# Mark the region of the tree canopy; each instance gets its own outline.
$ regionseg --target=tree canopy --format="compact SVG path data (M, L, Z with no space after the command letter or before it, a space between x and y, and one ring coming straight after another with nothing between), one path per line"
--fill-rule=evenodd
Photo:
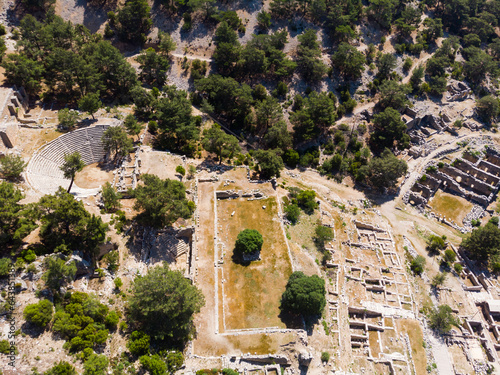
M241 148L236 137L223 131L218 124L214 124L210 129L206 129L203 133L202 144L205 149L209 152L215 153L219 160L219 164L221 164L224 157L232 157L233 155L241 150Z
M61 103L74 102L87 94L100 92L101 96L118 100L122 102L128 100L129 91L137 82L134 70L119 51L108 41L104 41L99 34L91 34L89 30L81 25L74 25L58 16L52 15L46 18L43 23L36 20L33 16L28 14L21 20L19 29L20 35L16 53L8 55L2 62L8 83L23 86L29 94L40 94L43 88L50 94L55 95Z
M179 181L167 179L163 180L154 175L146 174L141 176L144 185L140 185L135 189L134 194L136 201L133 208L142 212L136 217L142 223L156 227L162 227L170 225L180 218L189 218L194 211L195 206L193 202L186 199L186 190L184 185Z
M450 331L453 326L458 326L459 322L457 318L453 314L451 307L447 305L441 305L436 308L432 310L429 317L429 324L432 329L436 330L441 333L446 333Z
M375 115L373 121L375 129L371 136L370 141L373 148L377 150L382 150L385 148L391 149L396 148L401 149L408 148L410 140L409 136L406 132L407 128L405 124L401 119L401 116L399 112L393 108L389 107L382 112Z
M4 178L8 180L13 182L18 181L21 177L21 175L25 168L26 164L21 156L15 155L9 154L11 155L6 155L0 159L0 175Z
M407 163L403 160L399 160L389 149L385 149L379 157L376 157L371 160L368 166L369 174L369 182L375 187L379 189L388 188L393 188L399 178L406 174L407 170Z
M24 308L23 314L24 318L29 322L43 328L52 320L53 312L53 305L50 301L46 300L42 300L37 303L28 305Z
M274 150L258 150L254 153L254 157L258 163L261 178L265 179L269 179L273 177L280 177L281 171L284 167L283 161L279 153L281 152Z
M6 255L9 248L15 245L19 245L21 240L36 228L36 216L31 206L25 206L19 203L24 197L23 193L12 184L4 181L0 182L0 207L3 207L0 211L0 255Z
M253 254L261 251L263 243L263 238L261 234L257 230L253 229L245 229L238 234L237 239L235 243L235 250L238 254L243 255Z
M41 198L38 204L38 208L41 219L40 235L42 242L48 249L53 250L62 246L68 251L80 250L90 255L93 255L98 246L104 242L106 233L108 226L103 222L101 218L86 211L82 202L77 200L63 189L61 188L53 195L46 195Z
M133 147L132 140L128 138L127 134L124 129L120 126L111 126L103 132L101 141L102 141L104 150L115 157L121 156L123 157L127 155L132 151Z
M301 272L294 272L290 277L286 286L286 289L281 298L281 309L306 316L311 315L320 315L322 312L326 304L326 298L325 281L316 275L308 276Z
M76 173L81 171L84 168L85 164L83 161L79 152L75 151L74 153L64 155L64 163L60 167L64 174L64 178L69 178L71 181L67 191L69 193L73 184Z
M495 261L500 252L500 230L497 225L489 222L484 226L474 229L470 235L462 240L461 246L466 250L471 258L487 264L492 261Z
M199 289L191 284L190 280L186 279L180 271L169 271L168 264L164 265L150 269L146 275L137 277L132 286L132 291L129 301L129 309L131 318L148 334L153 338L166 341L174 345L183 345L194 335L193 314L198 313L204 304L204 297Z

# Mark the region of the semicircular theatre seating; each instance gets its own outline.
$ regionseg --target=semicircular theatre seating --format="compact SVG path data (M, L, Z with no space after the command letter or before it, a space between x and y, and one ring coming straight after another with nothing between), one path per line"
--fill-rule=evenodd
M97 125L93 127L80 129L62 135L49 143L33 156L28 164L26 172L29 181L33 187L42 192L47 193L53 193L61 186L66 189L69 185L70 181L65 179L60 167L64 162L65 155L78 151L86 165L96 163L101 161L105 155L105 153L101 139L104 132L110 125Z

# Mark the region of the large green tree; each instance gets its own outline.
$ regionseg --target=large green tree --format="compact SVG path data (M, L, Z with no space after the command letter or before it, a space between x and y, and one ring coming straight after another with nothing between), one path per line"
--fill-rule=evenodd
M292 274L289 279L281 299L281 309L287 311L307 316L312 315L321 315L322 312L326 304L326 292L324 280L316 275L308 277L304 273L299 271Z
M379 157L374 157L370 162L368 166L369 171L369 181L373 187L380 189L395 187L398 178L404 176L407 171L407 163L403 160L399 160L389 149L385 149Z
M125 41L139 44L143 44L146 40L147 34L151 30L152 22L150 13L151 9L148 4L147 0L128 0L122 8L118 12L117 16L119 36Z
M291 114L290 119L294 128L294 136L297 141L308 141L326 133L329 128L334 125L337 115L335 109L335 101L325 92L318 93L314 90L307 98L303 100L301 107Z
M209 129L204 130L202 140L202 144L205 150L216 154L219 160L219 164L221 164L224 157L230 157L241 150L241 148L236 137L223 131L218 124L215 124Z
M165 84L167 77L167 73L170 67L170 63L168 57L167 57L161 53L158 53L151 47L141 53L137 58L138 63L139 62L141 71L140 75L140 79L145 83L153 87L161 88Z
M380 86L380 98L378 104L382 109L390 107L394 109L399 110L403 109L409 102L406 96L411 90L408 85L400 85L394 81L385 80Z
M145 224L157 227L163 227L171 224L180 218L189 218L194 211L195 206L193 202L186 199L186 190L184 185L179 181L167 179L163 180L154 175L146 174L141 176L144 185L140 185L135 189L134 194L136 201L134 207L137 211L143 211L136 217Z
M110 126L103 134L101 139L105 151L114 156L114 158L121 156L123 157L127 155L133 150L133 146L132 141L127 135L123 127L119 126Z
M471 258L487 264L490 260L495 260L500 252L500 230L497 225L489 222L485 226L474 229L469 236L462 240L461 246L466 250Z
M4 178L10 181L17 181L20 179L21 175L25 168L26 164L21 156L17 155L11 155L6 155L0 159L0 174Z
M304 79L309 82L317 82L327 73L327 66L321 61L321 51L319 42L317 39L316 31L312 29L308 29L298 37L300 43L297 49L297 61L298 67Z
M161 148L174 149L180 150L185 146L199 139L200 128L192 115L192 106L185 91L176 89L174 86L165 86L163 89L165 96L160 99L157 105L157 113L158 125L161 132L160 136L157 140L158 144Z
M245 229L239 233L236 240L235 245L235 250L239 255L248 254L258 253L261 249L263 244L263 238L261 234L257 230L253 229Z
M355 47L343 42L338 47L336 51L332 56L332 62L335 67L346 77L355 80L360 78L363 72L366 61L365 56L359 51Z
M257 150L253 155L258 163L261 178L265 179L269 179L273 177L280 177L281 170L284 168L284 164L279 151L273 150Z
M193 323L193 314L198 313L204 304L204 297L200 290L195 286L179 271L169 271L168 264L150 269L146 275L137 277L134 281L129 302L130 317L147 333L153 338L166 341L172 344L183 345L191 338L195 330Z
M382 150L385 148L391 149L395 147L399 149L409 148L410 137L406 132L407 128L405 124L401 119L401 116L399 112L393 108L389 107L382 112L374 116L373 121L375 129L370 138L371 148L377 150Z
M446 333L450 331L453 326L459 326L459 321L453 314L451 307L447 305L441 305L436 308L438 309L433 309L430 313L429 320L429 324L432 329L436 330L441 333Z
M70 154L66 154L64 157L64 163L60 167L64 174L64 177L71 180L70 184L67 191L69 193L73 184L76 173L81 171L84 168L85 164L81 157L81 154L76 151Z
M89 93L84 96L78 101L78 105L79 109L85 112L87 112L91 115L92 119L95 119L94 114L102 107L102 103L100 99L99 92L94 92L96 93Z

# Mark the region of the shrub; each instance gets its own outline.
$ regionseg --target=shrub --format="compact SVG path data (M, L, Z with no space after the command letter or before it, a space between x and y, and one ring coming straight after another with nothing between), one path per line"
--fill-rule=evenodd
M123 284L122 280L120 280L122 279L118 277L114 280L114 284L116 288L116 289L120 289L120 288Z
M453 325L458 326L458 320L454 316L451 307L447 305L441 305L436 309L432 310L429 317L429 324L431 328L436 330L442 333L446 333L450 331Z
M292 224L296 224L298 222L300 215L301 212L299 207L295 204L290 204L284 208L287 220L289 220Z
M141 331L133 331L127 343L127 347L133 355L140 356L149 353L150 340L150 336Z
M443 285L446 279L446 274L444 271L443 273L439 273L435 275L431 282L431 285L436 288Z
M316 197L316 193L312 190L303 190L296 197L298 205L306 212L311 214L314 210L318 208L318 204L315 199Z
M90 295L82 292L67 293L62 303L62 308L57 311L54 318L53 331L59 333L67 342L64 346L72 352L78 352L88 348L93 349L97 346L105 343L108 337L108 330L104 328L105 318L109 311L108 307L99 302L98 298L94 295Z
M315 234L316 234L315 238L320 248L324 248L325 243L330 241L334 238L334 234L332 228L326 226L320 225L318 225L315 229Z
M11 259L7 258L0 258L0 278L7 277L9 274L11 267L11 263L12 263Z
M85 362L83 366L84 367L84 371L83 375L104 375L107 373L107 369L109 362L105 355L92 354Z
M322 352L321 357L321 361L326 363L327 362L328 362L330 358L330 354L327 352Z
M427 249L432 252L437 252L446 248L446 246L445 241L446 237L440 237L435 235L431 235L427 241Z
M456 255L454 251L450 249L449 249L445 251L444 256L444 260L449 264L450 264L454 263L456 259Z
M147 370L151 374L158 375L167 373L167 366L165 362L161 358L157 353L153 355L145 355L141 356L139 360L143 368Z
M459 263L455 263L454 265L454 269L456 273L460 275L463 269L463 266Z
M156 134L158 130L158 125L157 121L151 120L148 125L148 131L152 134Z
M106 212L114 212L121 207L120 199L122 199L122 195L118 192L115 189L108 181L102 186L102 198Z
M180 165L176 167L175 171L182 176L184 176L186 172L185 168L182 166Z
M421 275L423 272L425 267L426 261L426 259L422 256L419 255L413 259L410 265L410 268L415 275Z
M42 300L35 304L31 304L25 307L23 314L24 318L30 323L34 324L42 328L46 326L52 319L53 313L53 305L50 301L46 300Z
M59 361L58 363L44 373L44 375L77 375L77 372L74 366L69 363L65 361Z
M0 340L0 353L8 355L10 352L10 345L9 341L4 339L5 340Z
M108 314L105 318L104 322L107 328L115 331L119 321L119 316L117 312L113 310L108 313Z

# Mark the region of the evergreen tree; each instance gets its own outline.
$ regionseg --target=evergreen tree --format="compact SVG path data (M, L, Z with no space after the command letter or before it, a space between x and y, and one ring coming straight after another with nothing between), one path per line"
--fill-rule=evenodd
M195 206L193 202L186 199L185 186L179 181L167 179L162 180L156 176L148 174L144 174L141 178L145 185L139 185L134 191L134 195L136 199L134 209L138 211L143 211L136 217L145 224L160 228L166 226L170 225L180 218L189 218L194 211Z
M238 141L236 137L223 131L218 124L215 124L209 129L204 130L202 140L202 144L205 150L216 154L219 160L219 166L222 162L223 158L232 157L233 155L241 150Z
M84 168L85 164L83 161L79 152L75 152L71 154L66 154L64 157L64 162L60 169L64 172L64 177L71 180L70 184L67 191L69 193L73 184L76 173L81 171Z
M195 329L193 323L193 314L198 313L204 304L204 297L200 290L191 284L190 280L186 279L180 271L169 271L168 264L158 267L154 267L144 276L136 278L132 286L132 291L129 301L129 309L132 319L147 333L153 338L166 341L172 344L185 344L192 336Z
M290 277L287 284L286 289L281 298L281 309L306 316L313 315L321 315L326 303L325 281L316 275L308 277L303 272L294 272Z

